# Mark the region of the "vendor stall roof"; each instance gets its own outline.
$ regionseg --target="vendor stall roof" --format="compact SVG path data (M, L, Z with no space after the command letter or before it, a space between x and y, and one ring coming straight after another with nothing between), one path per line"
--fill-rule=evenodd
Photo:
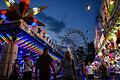
M43 40L39 38L34 34L34 36L32 36L25 31L18 26L20 26L20 22L16 22L12 23L0 24L0 45L8 44L14 41L14 44L15 42L18 46L23 48L34 52L39 54L43 54L42 53L43 48L47 47L50 51L50 55L51 55L58 59L62 58L63 56L49 45L44 41Z

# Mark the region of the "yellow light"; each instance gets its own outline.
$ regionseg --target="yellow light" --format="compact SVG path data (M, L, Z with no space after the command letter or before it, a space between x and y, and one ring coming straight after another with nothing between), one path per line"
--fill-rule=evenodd
M37 6L36 8L35 6L33 9L34 12L37 12L38 10Z
M27 44L23 44L21 45L19 46L21 47L26 45Z
M100 52L99 51L98 56L102 56L102 54L104 53Z
M23 43L25 41L23 40L22 40L17 43L18 44Z
M114 1L112 1L114 0L110 1L110 5L113 5L114 3Z
M9 8L10 7L10 3L8 2L6 2L6 4Z
M7 43L8 43L8 41L3 35L2 39Z
M20 38L18 36L16 40L19 40Z
M118 44L118 47L120 47L120 44Z
M23 48L27 48L31 46L31 44L30 44L25 47Z

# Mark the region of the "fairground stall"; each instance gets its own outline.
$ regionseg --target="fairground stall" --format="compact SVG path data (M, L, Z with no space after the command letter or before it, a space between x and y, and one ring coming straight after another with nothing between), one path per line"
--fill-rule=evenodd
M6 9L0 10L0 53L0 77L3 77L7 78L10 74L12 69L12 64L13 64L15 59L18 58L20 65L20 70L22 70L23 58L24 55L28 55L34 62L34 64L40 55L41 55L44 48L48 48L50 56L54 59L55 63L59 62L60 59L63 58L63 55L59 54L61 53L57 51L56 48L57 45L49 39L49 37L45 35L48 35L45 29L43 28L45 25L33 17L33 16L37 14L47 7L48 6L42 6L38 8L37 7L33 8L29 8L30 0L20 0L20 2L19 4L17 3L13 0L5 0L6 6L7 4L8 9Z
M96 40L97 43L98 41L97 45L98 43L97 47L98 49L97 54L99 55L96 55L96 58L99 58L99 60L103 60L109 63L113 63L115 61L119 62L120 56L119 51L120 53L119 48L119 44L120 42L119 37L120 33L119 35L120 31L119 33L120 25L120 11L119 13L120 7L120 1L118 0L103 0L103 2L101 8L101 12L100 21L99 30L100 31L96 30L97 39L96 37L97 42Z

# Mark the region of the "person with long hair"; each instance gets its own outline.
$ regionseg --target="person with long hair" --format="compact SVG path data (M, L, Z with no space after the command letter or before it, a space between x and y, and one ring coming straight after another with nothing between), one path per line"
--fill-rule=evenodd
M81 68L81 72L82 80L86 80L87 78L87 73L86 66L84 62L82 62Z
M76 80L76 74L75 65L71 55L69 51L66 51L64 54L64 58L61 60L60 65L60 69L58 71L59 74L63 69L63 80Z

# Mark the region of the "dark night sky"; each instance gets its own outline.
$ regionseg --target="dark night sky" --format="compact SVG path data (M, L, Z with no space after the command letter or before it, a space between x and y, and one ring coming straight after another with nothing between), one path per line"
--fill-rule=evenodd
M100 9L101 3L102 0L31 0L31 7L38 7L44 5L48 5L48 9L47 7L46 9L41 12L43 13L41 13L36 16L34 16L43 22L47 25L45 28L46 29L47 29L49 35L55 39L55 40L59 41L58 35L59 36L63 36L68 29L73 28L71 29L75 28L79 29L84 33L87 38L88 36L88 40L89 42L93 40L95 35L96 18L98 13ZM6 6L4 2L3 1L5 0L0 0L0 9L2 9L6 8ZM86 8L87 5L90 5L91 7L92 8L88 11ZM86 32L88 29L88 33ZM20 0L15 0L18 1Z

